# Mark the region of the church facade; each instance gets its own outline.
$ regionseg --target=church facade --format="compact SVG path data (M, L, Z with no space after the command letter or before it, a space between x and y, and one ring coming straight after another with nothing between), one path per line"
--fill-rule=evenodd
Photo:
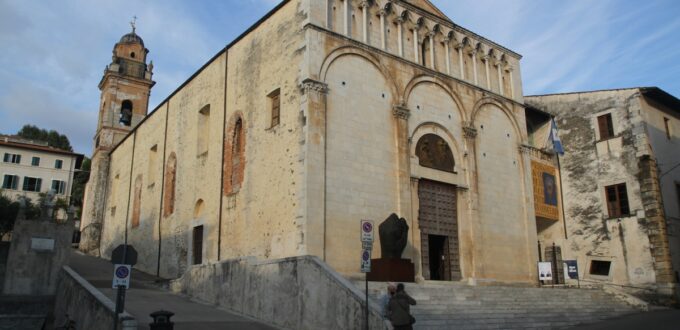
M102 82L102 109L82 228L82 250L108 258L112 249L126 241L139 251L138 268L165 277L180 277L190 266L249 256L265 259L314 254L347 277L359 275L361 249L359 220L373 220L376 225L393 213L405 218L410 228L408 245L402 257L413 261L419 279L535 283L538 239L532 170L534 157L527 128L520 73L521 55L456 25L428 1L286 0L210 60L148 115L143 105L153 84L142 40L124 37L116 47L117 56L135 63L137 77L111 64ZM127 93L106 87L114 84L138 91ZM379 244L373 245L374 258L380 256ZM131 57L133 47L145 57Z

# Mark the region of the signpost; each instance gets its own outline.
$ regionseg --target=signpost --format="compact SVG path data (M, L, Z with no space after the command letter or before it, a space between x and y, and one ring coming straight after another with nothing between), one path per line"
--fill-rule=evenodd
M372 220L361 220L360 224L361 226L360 235L360 239L362 243L361 266L361 272L365 274L365 293L366 297L365 304L365 329L369 330L369 310L368 306L369 302L368 297L368 282L367 275L371 270L371 255L374 238L374 228Z
M114 325L113 330L117 329L118 323L118 315L124 311L125 297L125 290L129 288L130 282L131 268L137 262L137 252L131 245L121 244L112 251L111 261L114 265L114 270L112 287L117 290L116 304L115 308Z

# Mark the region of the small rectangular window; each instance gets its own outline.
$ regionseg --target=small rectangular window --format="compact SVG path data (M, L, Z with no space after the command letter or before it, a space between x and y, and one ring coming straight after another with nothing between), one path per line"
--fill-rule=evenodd
M39 166L40 164L40 158L38 157L32 157L32 160L31 165L34 166Z
M23 187L23 191L38 192L40 192L41 188L42 179L40 178L24 177Z
M203 235L203 227L202 225L193 228L193 264L201 264L202 262Z
M65 182L60 180L52 180L52 184L51 189L56 192L54 193L61 194L65 194Z
M9 163L20 164L21 162L21 155L17 154L4 153L3 161Z
M671 140L672 136L670 128L670 119L665 117L664 118L664 124L666 136L668 140Z
M55 168L58 169L62 169L63 165L63 161L59 159L55 160Z
M591 263L590 267L589 274L593 275L604 276L609 276L610 269L611 265L611 261L592 260Z
M206 105L201 109L199 110L197 130L197 156L201 156L208 153L209 148L210 136L210 131L209 127L210 119L210 105Z
M271 116L271 120L270 127L273 127L279 125L280 121L280 89L276 89L276 90L268 95L268 96L270 100Z
M3 189L8 189L17 190L18 185L19 177L15 175L4 175L2 186Z
M630 214L630 212L627 194L626 183L621 184L613 185L605 187L606 198L609 216L611 218L622 217Z
M600 137L600 140L605 140L614 137L613 123L611 113L606 114L597 117Z
M155 184L155 176L157 157L158 151L157 153L158 148L157 144L151 147L149 153L148 169L148 173L147 177L148 177L149 186L151 186Z

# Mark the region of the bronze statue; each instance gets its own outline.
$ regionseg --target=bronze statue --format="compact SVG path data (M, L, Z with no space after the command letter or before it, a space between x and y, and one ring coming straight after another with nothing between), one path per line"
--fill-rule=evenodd
M382 254L382 259L390 259L388 258L400 259L408 240L408 232L409 228L405 219L399 217L393 213L383 222L379 226L380 243Z

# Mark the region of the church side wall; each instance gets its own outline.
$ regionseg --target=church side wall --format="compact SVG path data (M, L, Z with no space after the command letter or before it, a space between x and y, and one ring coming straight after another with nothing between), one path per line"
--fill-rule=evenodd
M303 6L297 1L291 1L228 50L227 112L225 158L229 157L234 147L234 127L237 118L241 118L245 136L244 155L239 161L244 163L241 186L222 193L222 226L221 259L249 256L268 259L302 255L307 253L306 245L310 237L304 234L305 224L300 201L303 189L301 148L307 142L302 132L306 119L301 111L301 82L299 78L302 63L307 50L302 28L306 18ZM280 123L272 127L272 96L278 91L280 102ZM227 168L225 172L225 181L233 173Z

